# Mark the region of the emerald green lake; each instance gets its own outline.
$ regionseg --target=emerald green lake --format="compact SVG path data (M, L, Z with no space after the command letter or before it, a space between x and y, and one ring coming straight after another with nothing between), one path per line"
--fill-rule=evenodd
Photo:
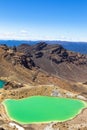
M5 84L5 81L0 80L0 88L3 88Z
M17 100L11 99L7 99L2 103L5 107L6 112L10 119L19 123L24 124L36 123L45 122L57 121L60 122L68 120L73 118L81 112L81 110L87 107L87 103L83 101L75 99L63 98L52 97L44 96L33 96L26 98Z

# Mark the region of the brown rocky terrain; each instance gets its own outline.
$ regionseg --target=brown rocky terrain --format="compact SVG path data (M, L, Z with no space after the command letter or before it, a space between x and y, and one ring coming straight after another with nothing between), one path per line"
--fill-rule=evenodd
M3 89L0 90L0 102L1 102L5 99L9 98L13 98L17 99L26 97L34 95L43 95L54 96L63 97L78 98L87 101L87 56L81 54L68 51L61 46L60 45L48 44L42 42L32 46L25 44L23 44L17 47L10 48L5 45L0 45L0 79L4 80L7 82ZM37 124L33 124L26 126L22 126L27 130L86 130L87 128L87 110L84 110L83 112L74 119L73 120L62 123ZM1 123L0 127L6 130L11 130L15 129L16 130L16 128L10 128L8 121L5 120L4 114L5 114L2 109L2 107L0 107L0 123Z
M37 67L38 66L40 68L44 71L49 72L47 73L52 74L60 77L64 79L81 82L85 82L87 78L87 56L85 55L84 55L77 53L68 51L61 46L62 45L54 44L47 44L43 42L39 43L35 45L30 46L30 45L23 44L19 46L18 46L17 50L19 51L17 52L21 52L30 57L31 57Z

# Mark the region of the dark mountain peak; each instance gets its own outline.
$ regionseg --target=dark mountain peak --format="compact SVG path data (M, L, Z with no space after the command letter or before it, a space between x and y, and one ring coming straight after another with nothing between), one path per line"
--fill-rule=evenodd
M24 43L18 46L25 47L30 47L31 45Z
M33 47L34 50L39 51L46 47L48 44L45 42L40 42L35 45Z
M53 45L48 45L46 49L50 50L50 53L53 54L57 54L62 53L60 52L65 50L61 45L57 44L51 44Z
M31 49L31 45L27 44L22 44L17 47L17 51L20 52L26 53L30 51Z
M48 44L45 42L41 42L39 43L38 43L34 45L23 44L19 46L18 46L17 50L18 52L22 52L23 53L29 57L30 57L34 58L32 59L36 61L37 58L41 58L40 59L44 56L44 60L47 58L58 64L63 62L67 62L70 63L68 62L75 64L87 64L87 58L86 56L79 53L72 52L67 50L60 45L58 44ZM35 58L36 56L36 60Z
M28 50L31 46L31 45L23 43L24 44L19 45L17 48L21 50L21 49L28 48Z

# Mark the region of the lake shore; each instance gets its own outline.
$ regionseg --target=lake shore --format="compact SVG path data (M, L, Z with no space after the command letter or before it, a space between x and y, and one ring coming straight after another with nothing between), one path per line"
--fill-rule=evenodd
M69 120L72 120L73 119L81 113L82 113L82 110L83 112L85 108L86 110L87 104L86 102L81 100L83 102L84 106L85 107L77 112L79 113L75 114L77 115L72 117L65 119L67 120L55 120L43 121L39 122L41 121L36 122L32 122L24 123L18 120L16 120L11 117L7 114L8 112L6 105L3 103L2 104L4 108L4 111L7 116L9 120L16 122L18 122L18 123L23 125L30 124L37 124L44 123L57 122L65 122ZM21 100L23 99L18 99ZM8 100L7 98L6 100ZM34 97L35 97L35 96L34 95ZM30 96L30 98L31 98L31 97ZM74 100L75 100L75 99L74 98ZM77 99L76 98L76 100L77 100Z

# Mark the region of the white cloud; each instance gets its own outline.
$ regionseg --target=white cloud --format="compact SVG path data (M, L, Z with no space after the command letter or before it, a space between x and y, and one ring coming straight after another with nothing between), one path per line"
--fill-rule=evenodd
M5 31L1 33L0 31L0 39L11 40L55 40L70 41L87 41L86 33L85 35L80 34L76 35L73 33L69 34L71 33L66 34L66 33L62 35L62 33L60 34L54 33L56 34L51 33L53 34L42 32L39 33L39 31L34 32L36 31L30 31L22 29L23 30L15 31L17 32L13 32L9 31L11 32L7 32Z
M13 38L15 34L12 32L6 32L4 33L0 33L0 39L6 39Z
M28 31L26 30L21 30L20 33L28 33Z
M22 30L18 32L10 32L0 33L0 39L8 39L6 40L10 39L13 40L13 39L17 40L15 39L20 40L24 39L25 40L29 38L29 32L25 30Z

